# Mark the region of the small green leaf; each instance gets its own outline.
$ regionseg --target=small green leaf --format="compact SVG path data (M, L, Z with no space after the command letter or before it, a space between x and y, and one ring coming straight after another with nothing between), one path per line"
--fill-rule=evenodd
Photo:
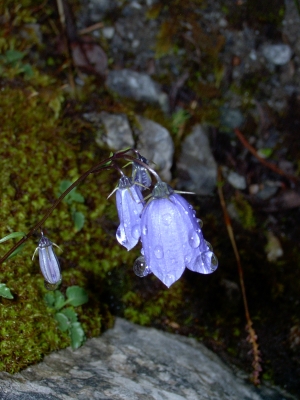
M56 313L54 317L57 322L58 322L58 326L61 331L65 332L70 326L70 322L68 318L62 313Z
M265 158L269 158L272 154L273 153L273 149L269 148L261 148L258 150L258 154L262 157Z
M24 243L22 244L11 254L10 255L7 259L8 260L12 258L22 251L26 244L27 243Z
M1 296L8 299L13 299L13 295L11 293L9 288L7 288L6 284L0 283L0 296Z
M55 290L54 293L54 308L57 310L61 309L65 304L65 298L63 294L58 290Z
M85 200L83 196L79 193L78 194L75 190L70 192L70 196L72 199L72 201L80 203L84 203L84 199Z
M78 286L70 286L72 287L68 287L66 291L67 299L66 303L67 303L75 307L78 306L79 306L87 302L88 300L88 295L86 291L82 288Z
M80 194L76 192L76 188L73 188L69 194L65 197L64 201L68 204L70 205L71 204L74 202L83 203L84 201L84 197ZM72 184L74 182L72 182L68 180L63 180L60 185L59 192L59 194L61 194L67 190Z
M27 235L23 232L12 232L12 233L6 236L1 239L0 238L0 243L4 242L10 239L12 239L18 237L23 237Z
M79 348L82 344L85 337L84 332L79 322L74 322L76 323L72 323L70 330L71 344L72 348L75 349Z
M83 227L84 225L85 219L84 215L80 212L75 211L72 215L72 216L75 226L76 231L80 231Z
M70 307L64 309L60 312L63 314L67 317L69 321L73 323L76 322L77 322L77 315L75 311Z
M11 49L13 50L7 50L5 54L5 59L7 63L12 63L12 64L23 59L26 53L15 50Z
M52 292L48 292L44 297L45 302L48 307L52 307L53 309L55 301L54 293Z

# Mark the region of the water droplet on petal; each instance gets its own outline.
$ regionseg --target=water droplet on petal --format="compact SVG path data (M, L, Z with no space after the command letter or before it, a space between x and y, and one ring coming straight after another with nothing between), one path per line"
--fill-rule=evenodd
M146 225L142 228L142 231L143 235L147 235L148 231L148 229Z
M118 242L123 245L126 246L127 242L127 240L126 235L124 229L121 229L121 225L120 225L117 230L116 235Z
M133 238L138 239L139 239L141 233L140 226L138 225L134 225L131 232Z
M199 225L201 229L203 226L203 221L201 219L197 219L197 222Z
M127 228L128 224L127 226L127 223L124 223L124 227Z
M165 213L167 214L163 214L161 218L163 224L167 226L169 226L171 224L172 220L172 215L169 213Z
M211 251L212 253L213 249L213 248L211 244L207 241L205 241L206 244L210 252Z
M192 248L197 248L200 244L200 238L197 233L196 231L192 230L191 230L189 234L189 243Z
M193 208L192 205L189 205L188 208L192 209Z
M163 258L164 256L163 250L162 246L158 245L154 248L154 253L156 258L159 259Z
M144 250L145 249L141 248L141 251L140 251L143 256L144 254Z
M191 260L191 256L190 255L186 255L184 259L185 263L185 265L189 264Z
M210 272L207 273L213 272L217 269L218 265L218 261L216 256L215 255L215 254L210 251L207 251L203 253L202 252L201 257L202 261L206 270Z
M146 264L145 259L142 255L135 260L133 267L133 270L136 275L140 277L144 277L151 273L150 269Z
M211 269L213 273L217 268L218 266L218 260L215 254L213 253L212 252L211 261Z
M174 283L176 279L174 275L170 274L166 274L164 277L163 282L167 287L169 287Z

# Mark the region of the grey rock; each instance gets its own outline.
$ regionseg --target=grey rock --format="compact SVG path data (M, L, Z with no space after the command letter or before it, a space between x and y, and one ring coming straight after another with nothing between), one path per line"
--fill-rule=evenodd
M268 44L270 45L265 45L262 50L264 57L271 63L275 65L283 65L287 64L290 60L292 56L292 51L290 46L286 44Z
M116 70L108 72L107 82L107 86L112 90L116 92L121 96L131 98L137 101L143 101L160 105L163 110L166 111L168 110L168 102L167 95L161 91L158 84L151 79L149 75L142 73L137 72L127 69L121 70Z
M110 26L102 28L102 32L103 36L107 39L112 39L115 33L115 28L113 27L108 27Z
M6 373L0 373L0 400L16 399L21 400L58 400L85 399L118 400L224 400L283 400L293 398L276 390L262 386L259 390L245 383L241 378L236 376L217 356L193 339L161 332L151 328L140 327L121 319L117 319L114 328L108 331L101 337L88 340L83 347L73 352L70 348L52 354L46 357L43 362L12 376Z
M203 127L199 124L194 126L192 133L185 139L182 146L182 150L179 161L177 166L179 179L178 183L178 187L194 192L201 195L211 195L216 186L217 178L217 165L211 151L207 133Z
M221 125L227 130L232 130L232 129L240 127L244 122L244 117L240 110L238 109L234 109L226 107L222 107L224 108L221 108Z
M104 111L99 113L87 113L83 115L87 120L93 123L96 129L96 143L100 146L106 145L112 150L117 151L129 147L135 147L140 151L142 155L155 164L155 169L157 169L163 179L167 181L171 180L171 174L170 170L173 161L174 145L171 136L167 129L155 122L137 115L137 126L135 126L133 131L125 114L111 114Z
M137 138L137 148L143 156L154 163L163 179L167 181L171 180L171 174L170 169L173 163L174 145L170 134L166 128L151 120L138 116L137 119L141 129L135 128L135 134Z
M233 171L230 171L227 177L228 182L235 188L238 189L243 190L247 188L245 177L244 177Z
M123 149L127 147L134 147L134 141L131 128L127 116L124 114L112 114L105 112L98 113L88 113L83 116L89 121L93 123L97 130L96 135L96 143L101 146L106 145L113 150L119 150Z

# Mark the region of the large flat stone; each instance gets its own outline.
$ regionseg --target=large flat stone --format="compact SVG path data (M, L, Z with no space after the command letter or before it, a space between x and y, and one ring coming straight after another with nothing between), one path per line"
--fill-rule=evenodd
M69 348L52 354L46 357L43 362L12 376L6 373L0 373L0 400L7 400L69 400L73 399L86 400L94 399L109 400L198 400L279 400L292 399L293 397L281 393L277 390L264 387L257 389L236 376L216 355L195 340L138 326L121 319L116 319L115 327L105 333L100 337L88 340L84 346L74 352Z

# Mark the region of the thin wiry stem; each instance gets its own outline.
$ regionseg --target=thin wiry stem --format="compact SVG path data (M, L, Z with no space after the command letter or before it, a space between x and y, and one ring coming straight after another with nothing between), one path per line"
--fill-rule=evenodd
M35 231L42 227L44 223L49 217L61 201L76 187L87 178L90 174L99 172L103 170L114 168L120 170L119 166L115 162L115 160L124 159L136 162L147 169L153 174L158 181L160 181L160 178L156 172L146 164L137 158L134 157L127 154L130 150L136 152L135 149L130 148L116 153L114 153L110 156L91 168L80 176L69 188L65 190L47 211L41 220L33 226L25 236L14 245L11 249L6 252L2 258L0 258L0 264L7 260L10 255L33 235Z
M250 315L248 305L244 280L244 275L239 252L237 246L234 235L230 218L227 209L226 204L223 193L222 186L222 180L220 168L219 167L218 174L218 191L220 202L223 212L225 223L227 230L233 249L238 267L238 271L243 300L246 319L247 323L246 328L249 334L247 338L248 342L252 345L253 360L252 365L253 367L252 380L255 385L260 384L259 375L262 369L260 364L261 360L259 347L257 342L257 338Z

